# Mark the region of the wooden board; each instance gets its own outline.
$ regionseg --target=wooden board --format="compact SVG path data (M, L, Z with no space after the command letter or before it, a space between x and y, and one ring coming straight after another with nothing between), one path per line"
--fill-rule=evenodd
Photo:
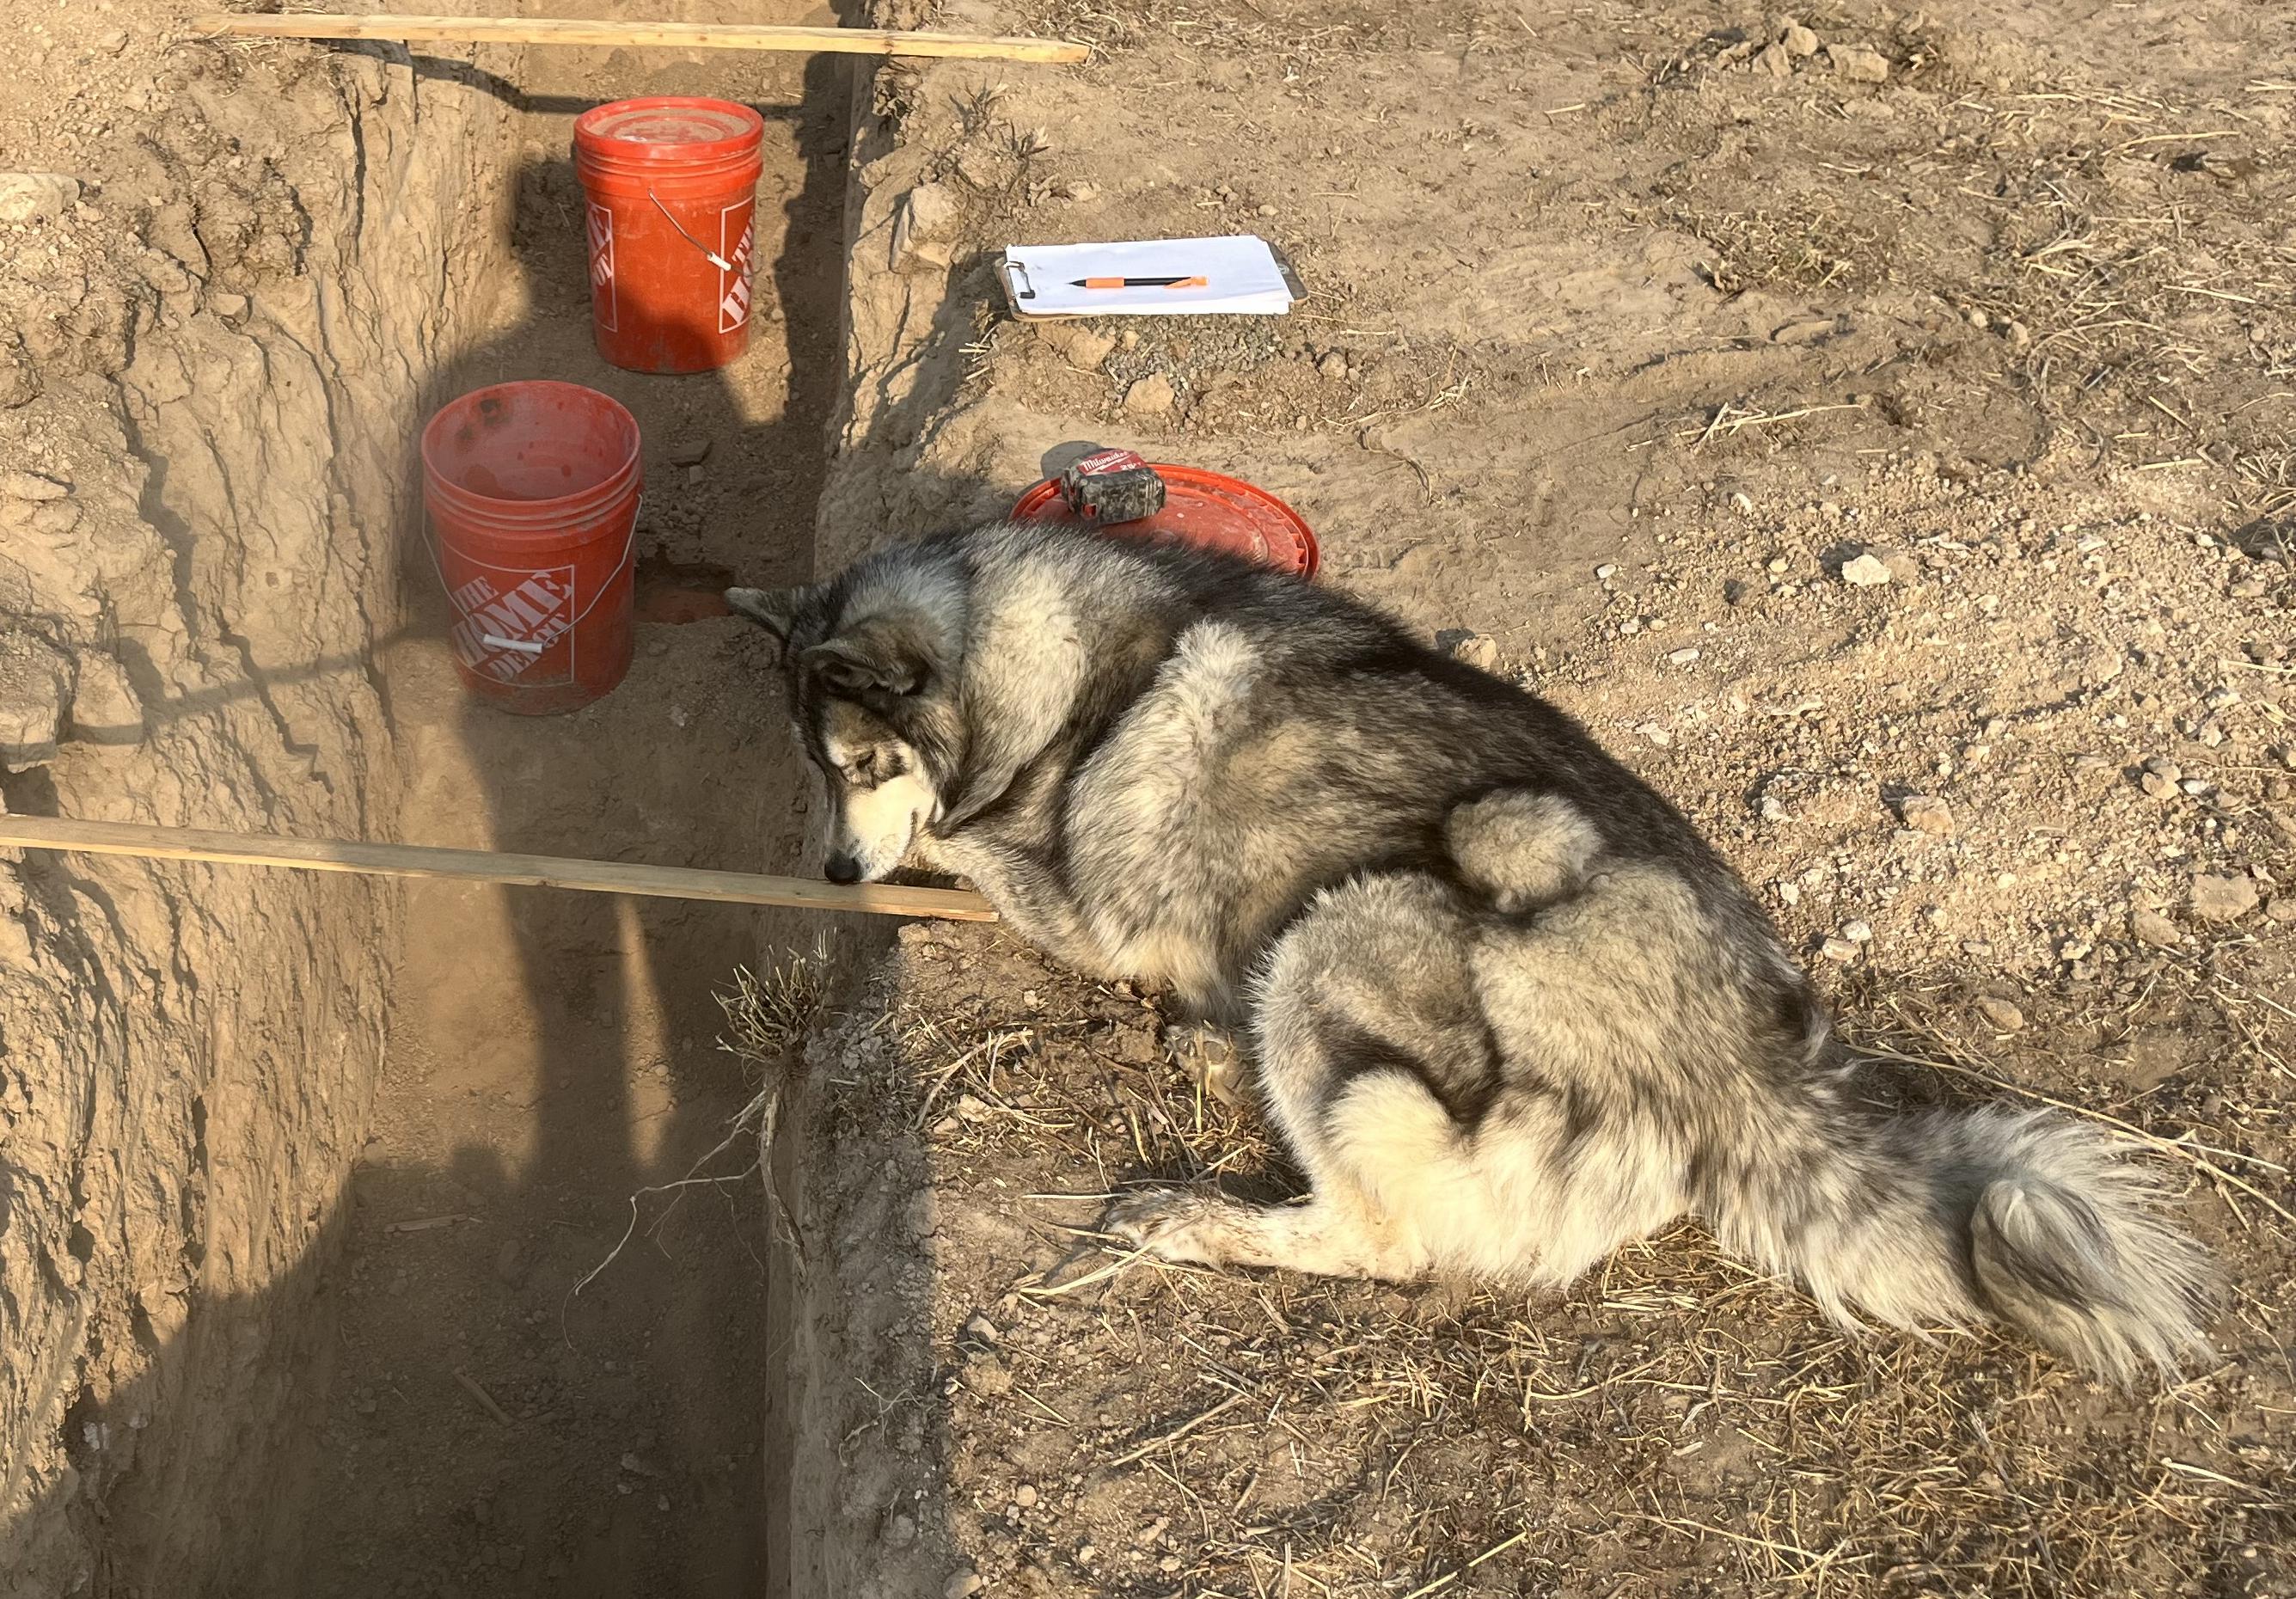
M1052 38L991 37L918 31L783 26L414 15L296 13L209 13L194 19L193 26L210 35L283 38L371 40L412 43L479 43L828 53L1070 63L1087 60L1088 45Z
M0 846L413 878L447 879L660 898L968 921L995 921L996 914L984 898L972 892L872 884L840 885L801 878L424 846L278 838L203 830L20 816L0 816Z

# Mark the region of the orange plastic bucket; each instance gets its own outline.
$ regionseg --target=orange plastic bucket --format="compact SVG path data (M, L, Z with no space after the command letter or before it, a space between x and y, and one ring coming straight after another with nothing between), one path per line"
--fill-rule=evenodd
M1060 480L1045 480L1028 491L1014 506L1013 519L1097 527L1112 537L1158 538L1236 554L1312 580L1320 567L1320 549L1309 526L1292 507L1274 495L1246 481L1196 468L1162 463L1148 463L1165 484L1165 503L1152 515L1132 521L1101 523L1082 519L1065 502Z
M753 204L762 165L763 119L749 107L718 100L670 96L625 100L594 108L577 119L574 138L577 174L586 192L589 268L596 346L606 361L626 369L655 373L694 373L725 366L743 353L749 340L754 275Z
M634 646L632 553L642 482L639 429L628 411L607 396L570 382L521 381L478 390L450 403L435 414L421 437L425 501L435 538L431 549L455 617L450 637L460 677L473 694L513 714L543 715L574 709L609 693L628 670Z

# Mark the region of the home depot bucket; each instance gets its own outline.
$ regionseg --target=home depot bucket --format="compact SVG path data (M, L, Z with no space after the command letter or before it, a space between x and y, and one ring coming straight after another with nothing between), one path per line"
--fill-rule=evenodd
M1239 555L1311 579L1319 569L1320 552L1312 530L1293 509L1275 496L1246 481L1192 467L1144 462L1128 452L1107 451L1088 458L1087 463L1152 472L1163 484L1161 504L1147 516L1116 522L1090 515L1088 504L1070 502L1062 479L1047 479L1029 490L1013 507L1014 519L1100 527L1112 536L1160 538Z
M609 693L626 675L633 652L632 554L642 481L639 427L627 409L602 393L562 381L521 381L481 389L449 403L432 417L421 438L425 500L434 537L432 554L455 614L451 641L459 673L472 693L512 713L538 715L571 710Z
M611 102L581 114L575 125L576 170L584 188L595 340L603 357L620 368L655 373L693 373L724 366L743 353L749 340L753 283L755 191L762 168L763 119L750 108L723 101L685 97L650 97Z

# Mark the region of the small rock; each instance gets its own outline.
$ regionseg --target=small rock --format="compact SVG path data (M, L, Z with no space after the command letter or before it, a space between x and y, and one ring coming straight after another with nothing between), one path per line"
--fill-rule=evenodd
M1686 667L1698 661L1701 658L1701 651L1695 648L1681 648L1669 652L1667 658L1669 663L1677 667Z
M1950 805L1946 800L1936 796L1916 795L1908 797L1900 803L1900 815L1907 828L1939 836L1952 836L1956 831L1956 822Z
M246 315L250 308L248 297L241 293L226 291L210 291L206 297L205 303L209 310L217 316L228 320L235 320Z
M1816 54L1821 45L1818 36L1808 27L1796 23L1788 23L1781 30L1777 41L1788 54L1796 58L1807 58Z
M1102 192L1098 184L1087 180L1075 180L1062 184L1059 192L1065 199L1080 203L1088 203L1097 199Z
M2013 1032L2021 1029L2025 1024L2023 1013L2018 1006L2006 999L1988 995L1979 996L1975 1006L1991 1026L2003 1032Z
M1884 586L1891 581L1892 575L1888 566L1870 552L1859 555L1843 564L1840 575L1844 581L1857 586Z
M1887 80L1890 65L1886 58L1873 50L1829 45L1824 51L1833 71L1853 81L1879 84Z
M1033 1507L1038 1503L1038 1491L1032 1484L1023 1483L1017 1488L1013 1496L1014 1502L1024 1509Z
M914 1541L917 1531L915 1520L908 1514L897 1513L886 1523L883 1540L890 1546L897 1548L905 1547Z
M982 1313L975 1312L963 1325L961 1330L964 1335L990 1345L999 1343L1001 1337L1000 1330Z
M2264 908L2266 916L2273 921L2282 922L2296 921L2296 896L2285 895L2276 895L2267 902Z
M2012 348L2021 351L2030 348L2032 343L2032 335L2029 327L2020 320L2010 319L2004 325L2004 335Z
M1800 346L1817 343L1835 334L1838 324L1833 317L1802 319L1783 324L1775 329L1770 336L1771 341L1781 345Z
M1784 804L1776 796L1764 794L1758 802L1758 813L1765 822L1782 822L1789 819L1789 813ZM1786 901L1791 905L1799 896L1799 890L1795 890L1794 895ZM1784 888L1793 888L1791 883Z
M701 465L710 455L715 441L708 436L690 436L675 439L668 447L668 459L675 466L690 468Z
M965 1599L980 1590L984 1584L979 1574L968 1569L960 1569L949 1578L944 1587L945 1599Z
M962 208L957 194L945 184L923 184L913 189L903 198L895 223L892 243L893 264L898 266L911 257L929 254L920 248L930 242L944 241L954 231Z
M1616 573L1618 569L1614 563L1606 563L1596 566L1593 573L1599 581L1607 583Z
M1781 43L1773 43L1763 47L1754 58L1753 65L1756 71L1780 79L1788 78L1792 73L1792 57Z
M2230 922L2243 916L2257 906L2261 894L2254 879L2244 875L2202 875L2194 879L2192 890L2191 907L2195 914L2210 922Z
M1316 371L1321 377L1332 381L1342 381L1349 377L1350 371L1349 365L1344 354L1338 351L1331 351L1324 355L1316 363Z
M1661 725L1652 722L1646 722L1636 727L1636 732L1652 744L1662 749L1670 747L1673 742L1672 733Z
M1751 515L1755 509L1754 503L1750 496L1742 491L1734 491L1729 497L1729 501L1734 509L1742 515Z
M1871 942L1874 935L1870 924L1862 920L1853 920L1843 924L1840 931L1841 936L1856 944Z
M1132 383L1122 399L1122 409L1128 414L1144 416L1161 415L1169 412L1177 402L1177 391L1169 378L1160 373L1152 373Z
M2094 944L2087 939L2077 935L2062 940L2056 953L2061 959L2070 963L2077 963L2084 960L2094 952Z
M56 220L80 199L81 186L78 179L60 174L40 172L0 172L0 223L20 224Z
M2182 776L2181 768L2176 761L2165 756L2156 756L2147 759L2144 764L2144 770L2172 783L2178 782Z
M2138 781L2140 788L2149 796L2158 800L2166 801L2175 799L2180 791L2177 783L2149 771L2140 775Z
M1070 365L1087 371L1097 371L1116 346L1116 337L1084 321L1055 321L1037 324L1037 337L1056 350Z
M1856 961L1859 953L1859 945L1841 937L1830 935L1823 940L1818 952L1824 958L1840 964L1848 964Z
M2158 912L2140 907L2131 911L2130 930L2133 937L2142 943L2157 948L2176 948L2181 942L2181 936L2175 925Z
M19 501L38 503L62 499L70 494L71 487L69 482L29 471L12 471L0 475L0 496Z
M129 37L126 29L114 28L102 30L92 37L90 43L94 51L106 55L117 55L125 50Z
M1495 639L1480 634L1469 634L1451 644L1449 652L1454 659L1484 671L1496 671L1500 657L1499 646Z

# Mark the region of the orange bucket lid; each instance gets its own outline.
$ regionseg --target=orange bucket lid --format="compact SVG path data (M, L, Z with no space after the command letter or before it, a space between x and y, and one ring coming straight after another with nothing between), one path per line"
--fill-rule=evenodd
M1162 463L1148 463L1166 486L1163 507L1145 519L1107 524L1078 516L1066 503L1059 479L1042 480L1021 497L1013 508L1013 519L1091 527L1114 536L1166 539L1189 545L1235 554L1279 570L1313 579L1320 565L1317 542L1304 519L1277 496L1248 482L1198 468Z

